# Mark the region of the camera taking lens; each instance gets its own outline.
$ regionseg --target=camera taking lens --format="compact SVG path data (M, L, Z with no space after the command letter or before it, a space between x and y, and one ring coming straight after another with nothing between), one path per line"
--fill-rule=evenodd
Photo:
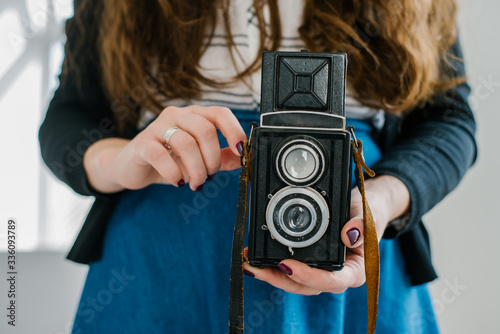
M291 205L284 210L283 218L284 224L288 230L292 233L300 233L306 230L310 226L312 221L311 214L309 210L305 205L299 204Z

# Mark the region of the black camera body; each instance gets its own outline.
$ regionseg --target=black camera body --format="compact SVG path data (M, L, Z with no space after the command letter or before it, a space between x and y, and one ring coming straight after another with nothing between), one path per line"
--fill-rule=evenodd
M345 126L345 87L347 59L345 54L329 53L313 53L303 52L264 52L262 60L262 81L260 126L253 129L250 140L252 147L249 228L249 263L256 267L277 266L283 259L292 258L314 267L330 270L341 270L345 261L345 245L341 242L340 231L349 218L352 159L352 139Z

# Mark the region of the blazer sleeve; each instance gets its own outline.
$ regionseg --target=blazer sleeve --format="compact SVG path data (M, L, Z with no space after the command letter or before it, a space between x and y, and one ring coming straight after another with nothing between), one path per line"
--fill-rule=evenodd
M39 140L42 158L51 171L61 180L67 184L76 192L82 195L90 195L98 197L110 197L94 190L89 184L83 165L83 156L88 147L93 143L104 138L118 136L117 127L110 103L105 97L100 83L98 66L95 61L95 48L92 44L85 48L89 56L82 57L81 66L81 77L71 72L59 76L60 84L50 103L44 120L39 130ZM71 47L72 41L80 37L69 35L67 43Z
M467 170L476 161L477 149L475 138L476 124L468 99L470 92L470 87L464 82L435 97L429 102L411 112L403 119L398 136L394 142L385 152L382 158L373 168L378 175L386 174L394 176L403 181L409 190L411 200L409 217L405 224L401 227L396 224L389 224L384 235L385 239L395 237L417 226L423 216L457 186ZM450 49L451 59L450 67L456 77L465 77L465 71L461 48L458 39Z

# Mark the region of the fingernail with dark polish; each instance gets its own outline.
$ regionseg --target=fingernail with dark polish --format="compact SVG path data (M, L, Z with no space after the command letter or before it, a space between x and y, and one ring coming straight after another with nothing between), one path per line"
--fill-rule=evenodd
M278 265L279 269L287 275L292 275L293 273L292 269L286 265L282 263L281 263L279 264Z
M347 235L352 247L359 239L360 235L360 231L356 228L351 228L347 233Z
M203 184L199 186L193 191L197 192L200 192L202 190L203 186Z
M256 275L251 272L245 269L244 270L244 274L250 277L256 277L254 276Z
M217 174L211 174L213 175L208 175L207 178L208 181L212 180L215 176Z
M182 179L178 182L177 186L178 184L178 187L183 187L185 185L185 181Z
M243 144L244 145L243 141L241 141L236 144L236 147L241 157L242 156L244 155L244 148Z

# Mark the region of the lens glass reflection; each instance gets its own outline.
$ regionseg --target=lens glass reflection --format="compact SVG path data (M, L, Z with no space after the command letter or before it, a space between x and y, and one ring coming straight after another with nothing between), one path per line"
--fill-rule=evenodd
M300 148L296 148L289 153L285 158L285 168L287 173L292 177L296 179L304 179L310 176L315 170L316 166L316 162L314 156L307 150Z
M311 215L308 209L304 206L300 204L292 205L285 210L283 214L284 221L288 229L293 232L301 232L307 229L311 222Z

